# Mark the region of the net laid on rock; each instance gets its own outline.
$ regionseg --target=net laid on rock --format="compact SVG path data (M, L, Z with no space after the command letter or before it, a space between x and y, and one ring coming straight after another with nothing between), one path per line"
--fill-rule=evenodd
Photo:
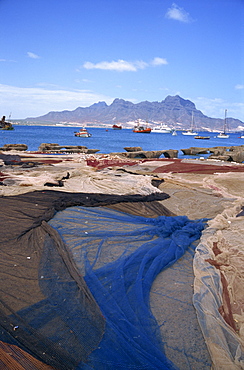
M191 300L193 280L192 263L194 251L194 242L199 239L205 223L198 221L190 221L186 216L170 217L170 212L157 201L167 198L167 194L157 193L148 196L119 196L96 194L72 194L59 192L45 191L0 198L0 205L2 210L0 228L1 293L0 340L18 346L39 360L57 369L203 369L210 368L211 364Z
M131 369L164 369L189 368L196 365L198 369L209 367L209 359L202 349L204 343L200 332L194 333L195 347L188 343L189 337L186 332L191 327L198 331L198 325L194 318L195 313L190 301L185 302L186 296L181 295L182 303L179 299L179 291L175 288L171 292L165 284L166 279L156 288L151 290L153 283L160 272L171 266L187 252L187 256L181 263L187 266L186 260L188 260L188 276L193 256L192 243L199 238L203 226L202 222L193 222L184 217L172 217L160 216L156 218L147 218L128 214L112 210L97 208L74 207L57 214L49 223L59 232L70 249L75 263L81 274L85 276L85 280L104 316L106 322L105 333L98 349L89 356L89 360L85 368L104 369ZM185 321L180 317L172 318L171 313L174 309L171 305L176 305L189 312L184 312L189 321L182 326L175 327L175 323ZM183 285L188 283L190 288L190 281L184 283L184 278L180 273L176 284ZM152 314L152 310L162 316L160 325ZM165 325L170 332L160 331L160 326L169 320ZM171 360L165 356L164 345L170 354ZM174 338L174 349L166 343ZM170 275L173 280L176 273L173 267ZM167 300L168 307L164 306L163 300ZM170 295L171 300L163 296ZM176 269L181 268L179 263ZM171 278L167 276L168 283ZM182 348L182 336L184 344Z
M193 302L195 307L200 325L212 359L214 369L233 370L244 369L244 297L243 291L244 283L244 252L243 229L244 225L243 208L243 201L238 201L234 207L228 209L208 222L208 226L202 234L201 241L197 246L193 265L195 274Z

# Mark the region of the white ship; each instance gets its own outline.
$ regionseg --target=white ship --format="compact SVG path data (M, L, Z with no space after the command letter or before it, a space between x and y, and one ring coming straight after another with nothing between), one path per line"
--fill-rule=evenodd
M152 132L157 133L172 133L173 130L168 126L166 124L162 124L161 122L160 126L157 126L152 129Z

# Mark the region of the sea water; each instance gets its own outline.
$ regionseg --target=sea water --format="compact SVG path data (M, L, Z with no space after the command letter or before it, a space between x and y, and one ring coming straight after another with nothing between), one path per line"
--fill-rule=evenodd
M175 149L179 151L178 156L180 158L186 157L181 150L192 147L198 147L205 148L219 146L227 146L244 145L244 139L240 139L240 133L230 133L228 139L223 139L217 138L217 133L199 132L197 133L202 136L210 136L209 140L194 139L194 136L185 136L179 131L175 137L171 134L153 133L147 134L139 133L135 133L130 129L114 130L111 128L86 128L93 135L88 138L76 137L74 132L80 129L76 127L54 126L37 126L15 125L13 131L0 130L0 149L5 144L26 144L29 151L37 151L41 143L56 143L62 146L75 145L80 145L85 146L90 149L97 149L100 153L125 152L125 147L140 147L146 151ZM204 155L197 156L190 156L193 158Z

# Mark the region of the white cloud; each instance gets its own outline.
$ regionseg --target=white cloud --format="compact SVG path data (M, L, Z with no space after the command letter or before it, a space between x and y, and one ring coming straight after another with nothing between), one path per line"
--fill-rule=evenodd
M152 60L151 65L155 66L164 65L168 64L167 60L164 58L156 57Z
M239 90L244 89L244 85L238 84L235 86L235 89Z
M39 59L40 57L36 54L32 52L27 52L28 57L34 59Z
M83 68L88 69L95 69L108 70L120 72L129 71L135 72L139 70L145 69L151 65L153 66L157 66L162 65L167 63L166 59L157 57L155 57L150 64L144 61L140 60L139 60L132 62L127 61L120 59L116 61L112 61L110 62L106 61L98 62L99 63L86 62L83 64Z
M106 101L107 104L111 104L114 98L99 94L86 90L78 90L50 89L52 88L46 89L38 87L24 88L0 84L0 98L3 114L7 116L12 111L12 119L41 116L51 111L73 110L79 107L84 107L89 106L99 101Z
M0 58L0 62L7 62L5 63L10 62L12 63L13 61L14 63L17 61L13 60L1 59Z
M168 9L166 13L166 18L176 20L181 22L188 23L192 22L192 18L190 17L189 13L187 13L184 9L179 7L177 4L173 3L171 7L171 8Z
M38 83L35 85L42 88L51 89L60 89L60 86L56 84L49 83L43 82L39 83Z
M238 119L242 121L244 121L244 103L234 102L229 102L223 99L218 98L212 99L204 97L199 97L195 98L189 98L191 101L195 103L197 109L201 110L203 114L204 114L210 117L217 118L224 118L224 114L226 108L227 110L229 118L230 117Z
M122 72L125 71L137 71L138 69L142 69L146 67L146 64L143 62L128 62L124 60L121 59L117 61L106 62L108 61L103 61L95 64L90 62L85 62L82 66L86 69L93 69L110 70Z

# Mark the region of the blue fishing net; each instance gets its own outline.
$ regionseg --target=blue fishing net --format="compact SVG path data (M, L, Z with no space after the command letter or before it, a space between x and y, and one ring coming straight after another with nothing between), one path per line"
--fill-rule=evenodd
M49 223L61 236L70 253L79 273L83 276L105 319L105 332L98 346L88 357L87 361L81 361L76 369L178 369L204 369L211 367L210 361L191 301L193 280L192 265L195 243L199 239L204 226L204 221L192 221L183 216L173 217L160 216L153 218L132 215L106 208L72 207L56 214Z
M68 193L48 190L0 198L0 255L0 341L16 346L57 370L172 369L189 369L205 370L211 367L211 361L200 329L192 302L194 277L193 270L194 249L204 227L204 220L192 221L185 217L171 217L171 212L163 206L162 201L167 198L167 194L157 193L148 196L132 195L116 195L77 193Z

